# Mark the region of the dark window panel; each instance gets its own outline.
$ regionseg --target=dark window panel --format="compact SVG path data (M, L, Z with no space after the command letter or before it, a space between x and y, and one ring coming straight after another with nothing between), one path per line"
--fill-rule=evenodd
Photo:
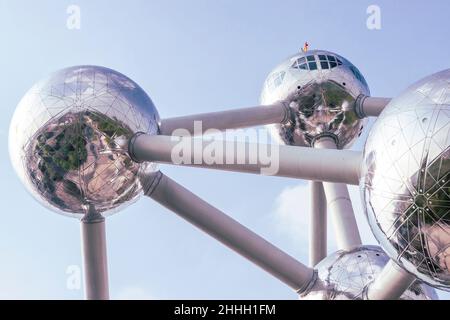
M312 62L315 61L315 58L312 54L311 56L307 56L307 60Z
M317 68L317 63L315 62L309 62L309 69L312 70L316 70Z
M324 69L329 69L329 67L328 62L324 61L321 61L320 64L321 64L321 68Z
M319 60L323 61L327 61L326 55L318 55L319 59Z

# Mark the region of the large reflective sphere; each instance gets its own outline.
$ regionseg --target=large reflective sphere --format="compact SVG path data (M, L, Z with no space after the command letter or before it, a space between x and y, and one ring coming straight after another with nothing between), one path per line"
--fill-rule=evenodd
M450 289L450 68L423 79L409 88L386 107L372 129L365 146L361 186L363 193L363 200L370 225L376 237L388 254L407 270L429 284L445 289Z
M366 288L370 283L374 281L389 260L388 256L383 252L381 248L374 246L362 246L349 251L339 251L330 255L319 263L316 267L318 271L317 278L311 289L301 296L300 299L309 300L357 300L366 299ZM434 290L430 287L416 280L404 293L400 298L402 300L436 300L437 296Z
M134 200L141 194L142 187L137 177L138 173L154 170L153 164L139 164L132 161L124 148L127 140L137 132L152 134L158 134L159 116L150 98L137 84L125 76L110 69L94 66L77 66L61 70L33 86L26 94L20 102L13 117L10 128L9 143L11 160L20 178L34 196L46 206L66 215L81 217L86 213L93 210L104 215L118 209L122 205Z
M355 101L359 95L369 95L369 88L364 78L356 67L346 59L334 53L316 50L299 53L289 58L274 69L266 79L261 96L261 104L270 104L280 101L286 101L290 108L291 112L290 120L285 124L272 126L272 130L281 143L299 146L311 146L316 139L322 136L330 136L335 139L339 148L349 147L360 134L365 121L358 118L354 110Z

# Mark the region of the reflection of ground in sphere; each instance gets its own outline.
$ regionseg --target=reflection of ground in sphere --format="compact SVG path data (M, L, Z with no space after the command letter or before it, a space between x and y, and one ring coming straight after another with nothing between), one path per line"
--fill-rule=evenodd
M362 178L363 200L370 225L376 237L388 254L407 270L429 284L450 290L450 125L450 69L438 73L424 79L415 84L388 105L374 125L365 146Z
M362 94L369 95L369 91L366 81L357 68L346 59L336 54L320 50L311 50L311 51L299 53L286 60L273 70L266 79L261 96L261 104L271 104L281 100L285 101L290 106L291 114L290 120L286 124L272 126L276 137L283 143L290 145L309 146L320 136L330 136L336 140L339 148L349 147L360 134L365 121L358 118L354 110L354 105L357 97Z
M65 214L81 216L90 209L103 214L137 198L141 191L141 185L137 177L138 173L152 170L151 164L138 164L132 161L123 147L124 143L137 132L157 135L159 116L151 100L137 84L122 74L106 68L93 66L81 66L64 69L33 86L20 102L14 115L10 129L10 152L12 161L19 176L34 196L47 206Z
M349 251L339 251L329 256L320 262L316 267L318 271L318 277L311 289L300 297L301 300L356 300L365 299L365 294L366 286L372 282L378 275L389 260L387 256L379 247L373 246L362 246ZM405 300L420 300L437 299L437 295L431 287L416 281L403 294L400 299Z

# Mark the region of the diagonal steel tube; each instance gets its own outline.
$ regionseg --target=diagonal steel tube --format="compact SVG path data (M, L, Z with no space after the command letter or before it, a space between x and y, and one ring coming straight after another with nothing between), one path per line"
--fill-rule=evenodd
M342 183L355 185L359 185L360 164L362 160L361 152L345 150L331 150L279 145L269 145L245 142L225 141L220 141L223 157L218 161L212 162L205 159L204 152L213 142L203 140L198 138L137 134L129 142L128 150L133 159L137 161L146 161L172 164L248 173L269 175L319 181ZM176 159L179 155L180 146L187 146L182 157L187 161ZM269 149L270 157L263 161L261 154L265 154ZM246 152L238 152L242 149Z
M205 131L211 129L221 130L243 128L248 127L259 126L276 123L283 123L288 119L289 111L288 107L281 102L270 105L265 105L231 110L207 113L178 117L162 119L160 129L161 134L166 135L172 135L176 129L184 129L185 134L194 135L201 135ZM181 131L177 131L175 135L184 135ZM196 128L196 122L200 125Z
M159 172L155 175L144 178L143 185L150 185L145 194L189 222L265 270L286 284L298 293L304 292L310 285L314 279L315 273L313 269L309 268L236 221L163 174ZM154 179L150 182L144 180Z
M398 300L401 296L410 286L416 279L415 276L409 273L396 264L393 260L389 260L389 261L377 277L367 288L367 298L370 300Z

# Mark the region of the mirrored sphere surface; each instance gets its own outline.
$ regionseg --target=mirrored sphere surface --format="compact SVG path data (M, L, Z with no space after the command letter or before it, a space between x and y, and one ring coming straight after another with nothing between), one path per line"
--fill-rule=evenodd
M338 148L349 147L361 133L365 120L359 119L354 110L354 105L358 96L370 94L368 86L360 71L350 62L344 58L334 53L320 50L313 50L306 52L301 52L289 58L274 69L268 76L264 84L260 100L262 104L270 104L283 100L290 108L290 118L286 123L279 125L272 125L272 131L280 143L299 146L311 146L318 137L325 136L331 136L337 143Z
M311 289L300 297L301 300L357 300L366 299L365 294L366 286L370 284L379 274L390 259L379 246L362 246L349 251L339 251L332 254L323 260L316 266L318 274L315 282ZM404 293L400 299L403 300L436 300L437 296L434 289L416 280Z
M126 142L137 132L158 134L159 116L150 98L134 81L113 70L96 66L76 66L61 70L33 86L21 100L15 112L10 126L9 143L11 160L21 180L36 199L49 208L66 215L80 217L92 210L103 215L111 213L134 200L142 193L142 187L137 175L155 170L154 164L133 162L126 151Z
M388 105L374 124L365 146L361 180L361 186L363 201L370 226L384 250L404 268L429 284L445 289L450 290L450 69L429 76L413 85Z

